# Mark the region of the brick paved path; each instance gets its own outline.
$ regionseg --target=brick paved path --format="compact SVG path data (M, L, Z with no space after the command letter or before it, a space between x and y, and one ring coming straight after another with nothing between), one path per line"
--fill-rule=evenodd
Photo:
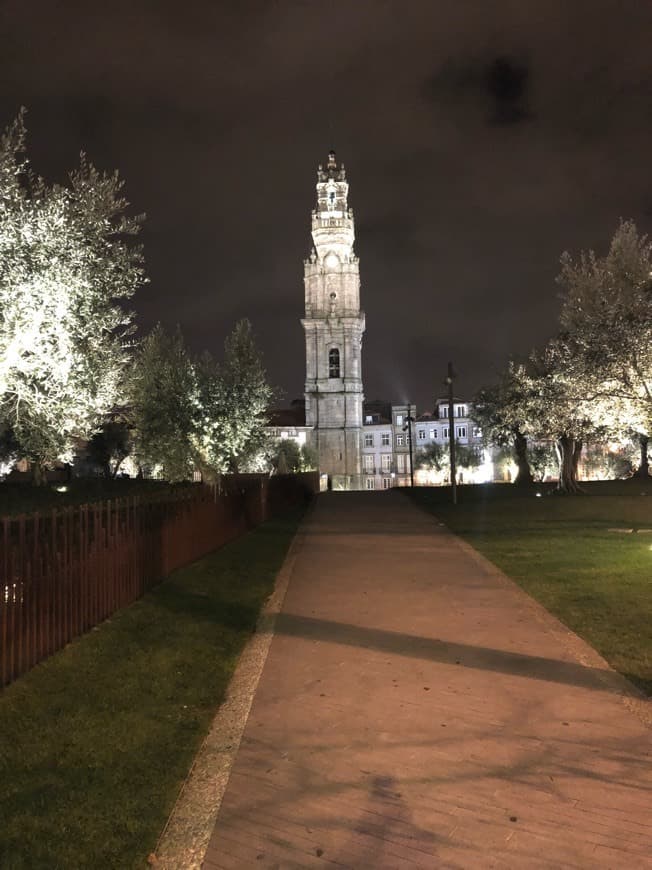
M597 655L500 574L399 493L323 494L307 522L284 604L203 867L207 868L542 868L652 868L652 732L645 722L650 706L622 696L622 682Z

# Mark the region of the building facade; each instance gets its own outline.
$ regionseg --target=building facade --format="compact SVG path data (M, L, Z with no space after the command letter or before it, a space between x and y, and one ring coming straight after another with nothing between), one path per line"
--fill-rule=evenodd
M363 423L363 393L361 355L362 338L365 328L365 316L360 307L359 263L353 247L355 237L353 212L348 205L348 184L343 164L337 164L335 152L331 151L325 168L320 164L317 174L317 202L312 214L312 233L313 247L309 258L304 263L305 315L302 321L306 344L306 370L305 393L306 425L312 428L312 444L319 456L320 473L327 475L333 489L364 489L361 462L361 438Z
M414 485L434 485L450 483L450 473L446 465L439 471L427 470L419 468L418 453L433 444L443 448L449 444L450 428L448 399L437 399L433 413L417 414L415 405L371 403L365 409L361 451L362 455L363 488L369 490L411 485L411 461L414 465ZM455 398L453 427L456 443L472 449L478 456L479 464L473 468L458 467L457 478L459 483L479 483L494 480L493 452L484 446L480 429L470 416L472 409L467 402ZM410 438L413 447L410 453Z

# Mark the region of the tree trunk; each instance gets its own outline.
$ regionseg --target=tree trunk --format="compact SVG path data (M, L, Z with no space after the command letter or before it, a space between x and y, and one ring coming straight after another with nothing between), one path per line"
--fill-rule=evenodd
M576 440L573 447L572 462L572 468L573 480L575 484L579 486L578 481L578 471L579 461L581 457L583 442L579 440Z
M640 465L634 473L633 477L637 479L643 478L647 480L649 477L649 463L648 454L649 436L645 435L639 435L640 457Z
M32 482L34 486L45 486L47 483L47 471L42 463L35 460L32 464Z
M569 436L563 435L558 438L555 444L557 454L559 462L559 472L558 491L567 494L577 494L582 491L577 482L577 463L581 452L582 444Z
M527 441L525 436L517 431L514 436L514 450L518 471L514 483L520 486L528 486L534 483L534 479L531 470L527 457Z

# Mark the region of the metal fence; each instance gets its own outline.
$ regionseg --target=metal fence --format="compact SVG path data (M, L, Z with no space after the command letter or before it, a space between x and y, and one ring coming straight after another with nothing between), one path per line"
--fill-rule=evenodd
M155 500L137 496L33 514L0 519L0 686L4 686L71 641L138 598L174 570L196 560L256 525L303 501L319 490L318 473L271 477L248 475L221 478L219 486L199 486Z

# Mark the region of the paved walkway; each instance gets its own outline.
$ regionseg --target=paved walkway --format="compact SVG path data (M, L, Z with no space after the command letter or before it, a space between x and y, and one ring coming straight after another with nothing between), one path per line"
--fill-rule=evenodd
M587 647L490 565L398 493L322 494L306 525L280 616L203 868L549 868L652 868L652 730L644 723L649 705L622 696L623 682Z

